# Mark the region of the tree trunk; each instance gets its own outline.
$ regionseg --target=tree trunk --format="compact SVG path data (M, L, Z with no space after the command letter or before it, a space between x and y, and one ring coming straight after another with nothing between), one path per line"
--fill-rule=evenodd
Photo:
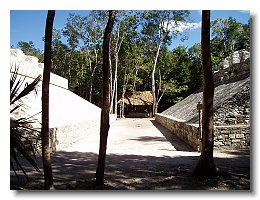
M113 73L112 64L111 53L111 49L109 49L109 69L110 73L109 71L110 81L110 104L111 102L112 97L113 93L112 95L113 81ZM110 44L111 42L111 36L109 42Z
M213 113L213 109L214 87L214 83L212 69L211 65L210 42L210 11L202 11L202 35L201 48L202 54L203 76L203 88L202 123L202 144L201 155L193 174L196 175L204 175L208 176L216 174L216 168L214 162L213 156L214 140Z
M92 72L90 79L90 83L89 96L89 102L92 103L92 98L93 84L93 74Z
M122 95L121 97L122 101L120 103L120 118L124 118L124 99L127 86L128 82L126 72L127 72L127 68L125 68L124 75L123 87L122 91Z
M159 45L158 45L156 54L153 67L152 74L152 87L153 103L153 115L154 117L156 112L157 114L157 107L158 109L157 100L156 94L155 79L155 72L158 58L162 42L160 41Z
M107 140L109 128L109 122L110 90L110 83L109 78L110 74L110 69L109 65L110 65L109 59L110 39L111 33L113 29L113 26L115 18L115 11L109 11L109 19L107 25L105 29L103 45L103 85L102 90L103 96L102 105L101 116L100 137L100 144L98 162L96 172L96 185L98 186L102 186L103 184L104 178L105 160L106 156Z
M114 110L114 114L116 114L116 119L117 117L117 97L118 93L117 89L118 91L117 85L118 87L117 82L117 78L116 80L115 88L115 92L114 103L115 101Z
M113 111L113 105L114 107L114 114L117 114L117 83L117 76L118 66L119 56L118 56L121 46L122 42L124 38L124 34L122 37L121 41L119 43L120 35L120 27L121 19L118 26L117 35L117 37L115 47L115 51L114 49L115 55L115 69L113 85L112 89L112 93L110 109L110 112L112 115Z
M97 54L96 47L94 48L95 56L95 62L93 68L92 66L92 62L91 60L89 50L88 52L89 66L89 70L91 74L90 79L90 84L89 88L90 86L89 93L89 100L90 104L92 102L93 88L93 84L94 76L97 65L97 60L98 62L97 56L98 56Z
M46 22L45 37L44 61L43 81L42 82L42 127L41 131L42 145L42 156L43 160L44 176L45 182L44 189L50 190L49 189L53 188L53 179L51 161L51 151L49 141L49 108L49 84L50 80L51 62L51 48L52 36L53 24L55 13L55 11L48 11Z

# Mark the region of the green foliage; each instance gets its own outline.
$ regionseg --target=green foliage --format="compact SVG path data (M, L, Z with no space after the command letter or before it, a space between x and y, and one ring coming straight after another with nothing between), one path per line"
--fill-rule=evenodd
M19 155L22 155L39 173L40 171L37 165L30 155L35 154L32 139L38 139L39 135L37 131L30 124L34 122L32 117L28 118L21 118L15 119L14 117L10 117L10 162L12 169L15 173L18 178L15 165L16 162L17 169L21 169L25 176L27 177L26 173L23 167L18 158ZM21 88L24 83L24 79L21 78L17 79L17 69L15 69L11 76L10 81L10 106L11 108L10 113L11 115L18 109L23 106L22 99L24 97L36 89L36 87L40 80L41 76L39 76L33 81L29 84L25 84L25 88Z
M161 39L162 41L156 68L155 75L156 91L159 96L164 93L160 102L159 109L163 110L199 89L202 85L202 74L201 53L200 44L196 44L189 48L182 46L178 46L169 51L169 46L177 36L187 40L186 34L178 30L177 26L183 23L190 21L188 11L120 11L116 13L116 19L110 45L111 63L111 71L114 77L116 58L116 44L121 43L121 47L118 53L118 75L117 79L118 99L119 99L125 85L127 91L140 91L151 90L152 86L151 81L151 75L157 49ZM70 15L65 26L59 30L54 30L52 43L53 49L52 72L68 79L69 83L69 89L84 98L89 100L92 94L92 103L100 106L101 97L102 57L102 51L103 33L108 17L108 11L90 11L88 15L84 16L73 14ZM219 63L234 51L241 49L250 47L250 22L247 24L238 23L233 17L226 19L218 19L212 22L212 37L211 41L212 61L213 70L218 70ZM25 52L29 49L35 51L33 44L30 42L23 45ZM62 41L62 37L66 37L67 43ZM93 86L92 91L90 95L91 85Z
M43 54L39 49L35 48L35 47L32 41L27 42L19 41L17 45L17 47L21 50L27 55L29 55L37 57L39 60L39 62L43 62L44 59Z
M211 49L212 53L213 69L217 70L220 63L222 61L228 56L233 53L233 52L241 49L245 49L249 47L250 47L250 23L246 24L238 23L235 18L229 17L230 18L226 19L219 18L213 21L211 25L212 27L212 35L213 37L211 41Z

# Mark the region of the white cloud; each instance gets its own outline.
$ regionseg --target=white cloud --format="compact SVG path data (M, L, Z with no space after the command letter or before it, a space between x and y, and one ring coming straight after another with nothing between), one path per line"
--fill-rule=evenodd
M169 30L171 30L173 32L183 32L187 30L196 29L201 28L201 22L196 23L182 22L178 22L176 23L172 23L169 28Z
M250 10L240 10L241 13L250 14Z

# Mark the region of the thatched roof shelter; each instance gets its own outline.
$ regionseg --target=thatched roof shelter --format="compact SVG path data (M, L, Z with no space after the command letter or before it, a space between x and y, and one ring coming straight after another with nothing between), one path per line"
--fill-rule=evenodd
M124 99L121 98L118 102L118 105L120 105L120 113L122 110L123 116L130 117L151 117L152 115L153 98L152 91L135 91L137 92L130 93L126 93ZM122 103L124 103L124 106L122 106Z
M121 98L118 102L118 104L122 103L124 100L124 104L127 105L139 106L144 105L153 105L153 98L152 91L137 91L133 93L126 93L125 98L123 99Z

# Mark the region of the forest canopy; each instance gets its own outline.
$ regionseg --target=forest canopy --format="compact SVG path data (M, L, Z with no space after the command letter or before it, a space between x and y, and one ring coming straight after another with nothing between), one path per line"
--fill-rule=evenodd
M162 111L176 103L202 87L202 75L201 52L200 44L195 44L191 47L179 46L172 48L172 43L177 37L184 41L190 38L180 29L193 23L191 19L189 11L117 11L113 32L112 33L110 55L110 65L111 109L111 113L117 112L117 102L126 92L143 91L153 91L158 105L158 112ZM84 16L71 13L67 19L65 26L60 29L55 29L53 33L52 50L52 72L69 80L69 89L83 98L99 106L101 105L102 63L102 45L105 26L108 19L108 11L100 11L91 11ZM211 22L211 47L212 67L216 72L220 63L235 50L246 49L250 47L250 21L246 24L239 23L233 17L226 19L219 18ZM20 41L16 46L26 54L38 57L40 62L43 60L43 54L40 50L35 48L33 42ZM61 38L65 38L66 42Z

